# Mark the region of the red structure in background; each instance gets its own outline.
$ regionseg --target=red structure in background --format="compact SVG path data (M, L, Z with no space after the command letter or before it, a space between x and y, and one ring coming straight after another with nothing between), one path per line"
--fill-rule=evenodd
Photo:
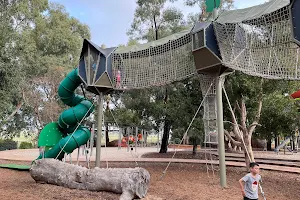
M294 99L300 98L300 90L296 91L295 93L291 94L291 97Z
M121 141L121 147L127 147L128 137L123 137ZM129 145L134 143L135 141L135 137L131 135L129 137ZM140 142L141 141L143 137L142 134L138 134L138 142Z

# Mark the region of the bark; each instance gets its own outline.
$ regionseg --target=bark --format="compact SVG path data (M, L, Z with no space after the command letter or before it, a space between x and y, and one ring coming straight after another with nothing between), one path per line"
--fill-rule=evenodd
M144 198L146 195L148 190L150 179L150 175L148 171L142 168L112 168L104 169L100 168L88 169L83 167L61 162L57 160L51 159L42 159L34 162L30 169L30 173L32 178L38 183L46 183L65 187L73 189L87 190L94 191L107 191L116 193L121 195L119 200L131 200L135 198Z

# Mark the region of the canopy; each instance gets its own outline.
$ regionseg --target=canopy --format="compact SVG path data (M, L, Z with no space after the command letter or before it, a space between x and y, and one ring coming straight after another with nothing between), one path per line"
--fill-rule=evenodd
M171 35L160 39L158 40L143 44L139 44L126 47L118 47L114 52L118 54L123 53L135 52L147 49L151 47L153 47L163 45L169 42L169 41L178 39L188 34L190 34L191 28L189 28L187 29L182 31Z
M289 5L290 5L290 0L272 0L268 2L260 5L259 5L243 9L233 10L229 11L225 11L219 15L218 19L215 21L222 24L229 23L237 23L253 19L259 18L264 15L269 14L280 9Z

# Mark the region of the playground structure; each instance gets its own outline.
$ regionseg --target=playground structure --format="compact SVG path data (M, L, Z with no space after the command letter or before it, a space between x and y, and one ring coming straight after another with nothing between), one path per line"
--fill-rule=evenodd
M46 158L56 158L61 159L64 157L64 153L70 154L75 149L87 143L90 138L91 134L88 128L81 126L81 123L85 117L92 113L94 106L91 101L87 100L82 96L76 95L74 93L75 89L82 83L78 75L77 69L72 70L67 76L61 83L58 90L58 94L61 100L67 105L71 107L70 109L64 111L60 116L58 122L51 123L45 126L43 130L41 131L38 142L38 147L43 147L41 154L37 159Z
M70 153L81 145L86 143L90 136L90 132L80 124L92 111L94 107L92 103L84 98L74 94L76 88L83 83L87 90L98 95L98 126L101 127L103 115L103 95L113 90L126 90L161 86L185 79L192 76L199 74L203 81L201 87L204 100L199 108L203 105L205 112L203 119L205 126L205 142L218 144L221 186L226 187L226 177L223 123L222 90L225 76L233 70L238 70L250 75L273 79L300 80L299 58L300 30L297 26L299 19L300 0L275 0L265 4L245 9L224 12L217 16L216 8L213 16L209 22L198 23L192 28L159 40L145 44L126 47L102 49L88 40L84 40L78 68L74 69L62 82L59 88L59 95L62 101L71 108L63 112L59 118L58 123L53 123L45 126L39 139L39 146L46 147L39 158L62 158L64 153ZM96 166L100 167L100 155L101 137L97 137ZM54 137L50 133L55 135L55 140L49 139Z

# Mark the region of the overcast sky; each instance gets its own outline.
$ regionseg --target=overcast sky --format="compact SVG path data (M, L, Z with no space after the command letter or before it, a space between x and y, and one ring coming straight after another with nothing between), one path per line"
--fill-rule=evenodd
M78 19L89 26L91 31L92 41L99 45L104 44L108 47L117 46L120 44L126 44L128 40L126 33L132 23L136 6L136 0L49 0L52 2L56 2L64 5L68 13L72 16ZM251 6L257 5L265 2L267 0L235 0L235 8L245 8ZM193 7L188 7L183 4L183 0L178 0L178 2L172 5L180 9L186 16L190 13L196 13L199 9L197 6Z

